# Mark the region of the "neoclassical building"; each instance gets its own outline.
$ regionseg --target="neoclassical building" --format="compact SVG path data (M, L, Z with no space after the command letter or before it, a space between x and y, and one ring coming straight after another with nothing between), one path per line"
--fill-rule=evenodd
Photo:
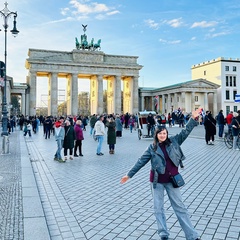
M197 79L168 86L160 88L139 88L139 108L141 111L148 110L155 110L162 113L166 114L175 110L180 107L184 112L189 112L200 107L204 108L204 110L211 110L214 115L216 115L218 110L217 107L217 89L221 86L217 84L203 79Z
M138 86L139 70L143 67L137 63L137 56L131 56L109 55L101 51L74 50L70 52L57 51L34 49L29 49L28 58L26 61L26 67L29 71L27 82L29 89L26 95L26 115L36 115L36 82L41 80L40 77L48 77L48 105L48 115L57 115L58 97L58 77L62 77L66 78L67 82L66 90L67 94L66 98L67 104L67 115L77 115L78 111L78 78L88 78L90 81L90 113L103 113L103 80L107 80L107 105L108 113L121 113L121 87L123 84L123 112L138 112Z

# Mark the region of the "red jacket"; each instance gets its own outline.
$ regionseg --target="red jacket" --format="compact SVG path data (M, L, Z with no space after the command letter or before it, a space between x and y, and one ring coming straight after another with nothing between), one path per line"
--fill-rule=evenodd
M229 113L226 118L226 122L229 126L230 125L232 121L233 115L232 113Z

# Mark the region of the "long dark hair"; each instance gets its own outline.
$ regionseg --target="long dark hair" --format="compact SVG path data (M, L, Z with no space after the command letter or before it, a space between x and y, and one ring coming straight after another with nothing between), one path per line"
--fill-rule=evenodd
M162 144L169 145L171 142L168 136L168 131L166 127L164 126L158 126L154 133L153 145L155 152L159 143L159 141L157 137L157 135L158 133L164 131L162 130L166 130L167 134L167 137L165 141L163 142L162 143Z

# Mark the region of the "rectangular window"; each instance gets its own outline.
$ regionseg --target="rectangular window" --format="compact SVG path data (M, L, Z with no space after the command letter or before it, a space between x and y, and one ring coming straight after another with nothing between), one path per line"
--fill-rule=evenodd
M204 72L204 77L206 74L206 69Z
M233 86L236 87L236 76L233 76Z
M226 90L226 100L229 100L230 99L229 90Z
M235 66L233 66L233 71L237 71L237 67Z
M226 78L226 86L229 86L229 80L227 75Z
M226 113L227 115L230 111L230 106L226 106Z
M195 102L198 102L198 96L195 96Z
M233 109L234 112L237 112L238 111L238 107L236 106L234 106Z
M233 92L233 100L235 100L235 95L236 97L237 92L235 89Z
M225 71L229 71L229 66L225 66Z
M232 76L230 76L230 79L229 84L232 88Z

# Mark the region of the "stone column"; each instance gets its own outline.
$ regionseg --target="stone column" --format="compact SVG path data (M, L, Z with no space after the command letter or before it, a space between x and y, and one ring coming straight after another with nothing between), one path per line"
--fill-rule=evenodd
M195 92L191 92L191 111L195 110Z
M178 103L177 99L178 95L177 93L174 93L173 102L172 107L173 105L173 109L177 109L178 107ZM182 103L183 102L179 101L179 105L183 107L182 104ZM179 99L181 100L181 98ZM169 112L171 112L170 110Z
M122 97L121 99L121 76L117 75L116 77L115 75L115 113L117 114L121 114L122 111L121 106L122 106L121 101Z
M181 92L181 99L180 97L181 101L181 105L183 109L184 107L184 111L187 111L186 101L185 100L186 96L185 92Z
M30 71L29 74L29 85L30 89L29 100L29 115L32 116L36 115L36 98L37 94L36 89L36 80L37 76L36 72Z
M72 115L74 116L78 114L78 75L76 74L69 74L67 77L67 115Z
M145 98L144 96L141 96L141 111L144 111L145 109L144 103L145 101L144 102Z
M166 112L163 113L167 113L171 111L171 94L168 94L167 97L167 107Z
M160 112L165 113L166 106L165 99L166 95L164 93L162 96L162 111Z
M21 113L24 115L26 115L26 93L22 93L21 98Z
M74 73L73 75L72 73L72 96L71 94L72 109L71 114L74 116L78 115L78 103L79 105L78 96L78 74Z
M208 93L204 93L204 106L203 106L205 113L208 109L209 111L208 98Z
M218 114L217 103L217 92L213 92L213 116L216 116Z
M58 74L56 73L50 73L48 77L48 115L57 116L58 114Z
M131 105L132 105L131 113L134 114L135 114L139 111L138 107L139 109L138 104L138 80L139 76L133 76L132 79L132 87L131 91L132 95L131 99L132 103Z
M98 114L102 114L103 112L103 76L101 75L97 75L97 112Z

